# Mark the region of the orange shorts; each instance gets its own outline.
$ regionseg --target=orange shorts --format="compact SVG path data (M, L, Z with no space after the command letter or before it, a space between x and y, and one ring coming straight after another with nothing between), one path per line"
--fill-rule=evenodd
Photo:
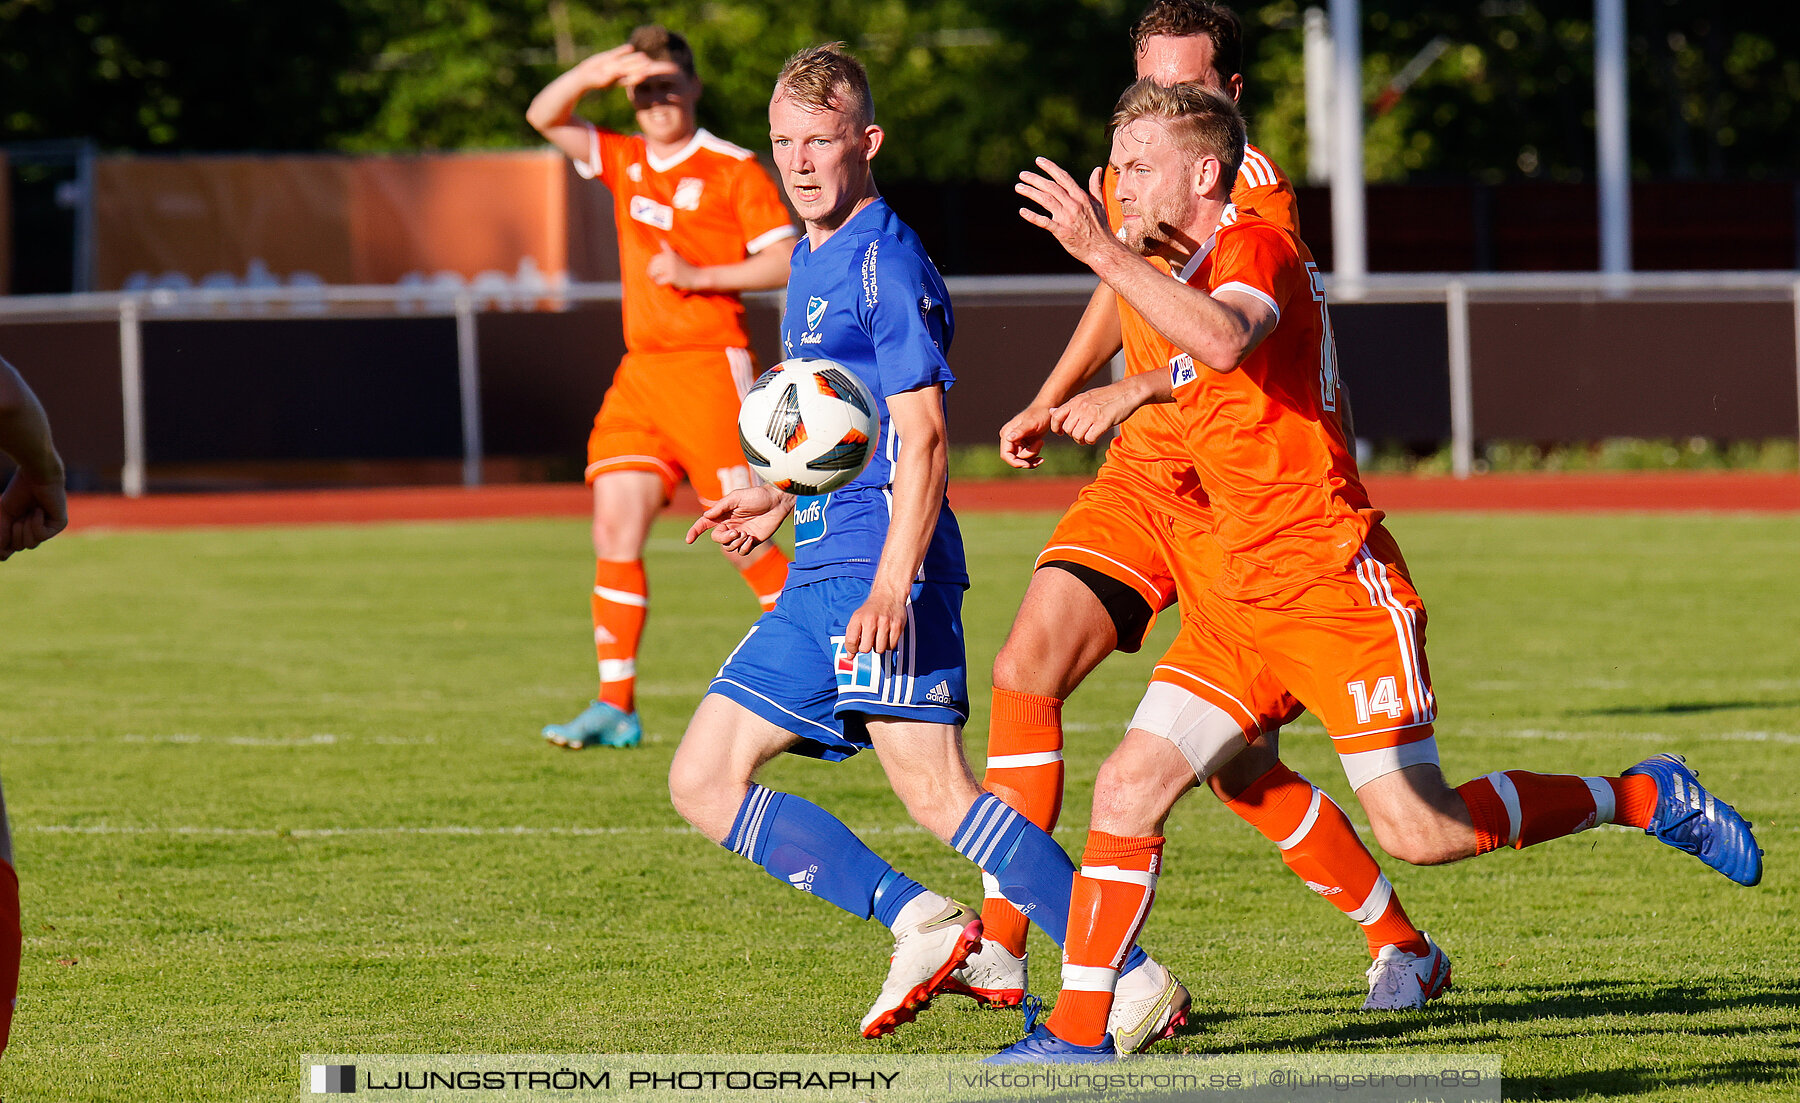
M614 471L651 471L663 478L665 496L671 496L684 474L703 503L710 504L732 490L755 485L740 448L736 420L742 397L758 372L754 355L741 347L661 353L626 353L596 417L588 442L586 480L590 485L598 475Z
M1145 634L1154 622L1155 614L1176 603L1177 583L1169 559L1171 518L1148 507L1125 479L1109 476L1104 468L1099 478L1082 489L1073 505L1066 511L1034 565L1034 570L1049 563L1064 562L1081 565L1115 580L1135 591L1152 612L1143 630ZM1118 651L1135 652L1142 644L1142 635L1133 640L1118 640ZM1212 571L1216 575L1222 557L1209 536L1206 543L1212 548Z
M1354 788L1409 765L1438 761L1433 731L1435 707L1424 649L1426 615L1398 548L1385 529L1377 525L1351 563L1340 572L1260 598L1232 601L1211 590L1184 604L1180 636L1155 669L1153 680L1182 688L1235 717L1251 711L1272 685L1279 685L1322 720Z

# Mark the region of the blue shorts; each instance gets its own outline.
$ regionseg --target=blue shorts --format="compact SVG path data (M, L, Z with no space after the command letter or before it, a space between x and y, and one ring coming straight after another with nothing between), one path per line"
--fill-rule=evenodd
M867 599L871 584L867 579L835 577L785 589L776 608L760 617L723 665L708 688L800 738L790 752L838 762L870 746L865 720L872 716L930 723L965 724L969 711L961 610L963 587L924 582L913 585L907 624L898 648L886 653L847 656L841 647L848 619Z

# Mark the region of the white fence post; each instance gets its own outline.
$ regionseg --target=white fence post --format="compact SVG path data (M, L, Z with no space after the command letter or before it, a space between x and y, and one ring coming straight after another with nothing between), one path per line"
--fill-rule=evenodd
M1453 472L1456 478L1468 478L1472 472L1474 448L1473 429L1471 350L1468 311L1468 288L1464 280L1452 279L1446 283L1446 298Z
M458 294L455 301L455 317L463 444L463 485L472 487L481 485L484 443L481 420L479 362L474 304L473 296L466 290Z
M123 419L123 445L124 455L121 477L122 491L127 498L140 498L146 493L146 466L140 301L128 296L119 301L118 307Z
M1795 317L1796 374L1797 398L1800 398L1800 281L1796 281L1792 288ZM1800 446L1800 402L1797 402L1797 416L1796 443Z

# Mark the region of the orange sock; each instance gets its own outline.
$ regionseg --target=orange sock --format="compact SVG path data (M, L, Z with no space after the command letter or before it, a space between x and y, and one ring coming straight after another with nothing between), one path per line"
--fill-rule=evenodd
M4 1054L8 1041L17 993L22 953L22 935L20 922L19 885L15 870L10 863L0 859L0 1054Z
M591 603L599 676L598 700L627 712L634 710L635 660L647 612L648 586L642 561L597 560L594 589Z
M1279 846L1284 863L1314 892L1322 895L1362 928L1372 958L1389 944L1409 953L1423 955L1429 950L1423 934L1412 924L1392 886L1336 801L1279 761L1226 806Z
M783 553L775 546L765 546L757 556L739 566L740 574L755 596L763 612L772 610L785 583L789 562Z
M1478 855L1507 845L1518 849L1583 831L1604 822L1644 827L1655 804L1655 781L1647 777L1611 778L1540 774L1522 771L1504 771L1473 779L1456 789L1468 806L1475 829Z
M1634 775L1629 777L1605 778L1614 793L1615 811L1611 823L1643 829L1647 828L1656 805L1658 795L1655 780L1648 776Z
M989 743L984 787L1046 832L1053 829L1059 817L1064 778L1060 700L995 688L992 695ZM1003 895L996 880L984 873L985 897L982 912L984 939L997 942L1016 956L1024 954L1029 922Z
M1073 885L1060 997L1047 1025L1059 1038L1081 1045L1097 1045L1104 1039L1120 968L1141 930L1150 909L1161 864L1164 837L1123 837L1092 831Z

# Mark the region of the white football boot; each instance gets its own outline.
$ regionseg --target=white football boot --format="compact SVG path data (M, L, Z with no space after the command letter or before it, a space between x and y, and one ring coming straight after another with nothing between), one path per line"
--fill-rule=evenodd
M943 993L968 996L987 1008L1011 1008L1021 1005L1028 989L1028 955L1016 956L996 941L984 940L980 946L954 971L941 989Z
M1190 993L1163 965L1149 958L1139 968L1119 978L1107 1027L1120 1056L1143 1052L1157 1041L1173 1036L1177 1028L1186 1024L1191 1001Z
M888 976L873 1006L862 1021L862 1035L867 1038L880 1037L913 1020L944 987L954 970L963 963L981 942L980 913L960 903L928 891L906 903L895 923L895 942Z
M1422 955L1409 954L1392 945L1385 946L1366 972L1370 993L1362 1006L1364 1010L1418 1010L1451 988L1451 964L1446 954L1425 934L1428 952Z

